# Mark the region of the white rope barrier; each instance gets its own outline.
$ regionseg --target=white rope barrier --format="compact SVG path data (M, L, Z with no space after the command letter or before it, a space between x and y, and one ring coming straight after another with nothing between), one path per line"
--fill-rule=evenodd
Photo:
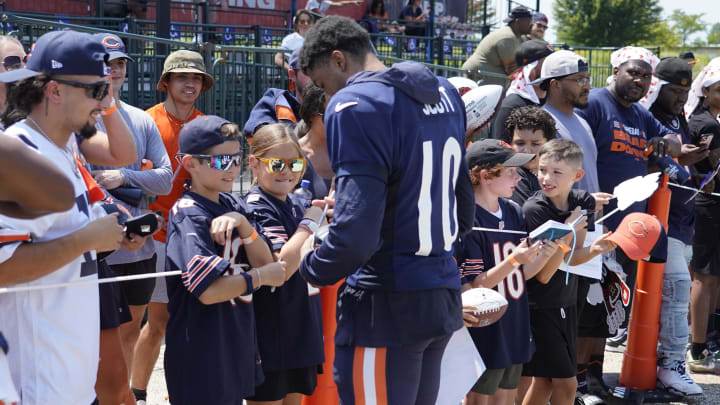
M70 282L49 284L26 286L0 288L0 294L30 291L58 288L82 286L134 280L174 276L181 275L182 272L179 270L156 273L149 273L115 277L76 281Z
M676 188L683 189L691 191L698 192L703 194L716 196L720 197L720 193L712 192L713 193L708 193L701 190L699 190L695 188L681 185L672 183L668 183L669 186Z
M477 227L473 227L472 230L475 231L485 231L489 232L506 233L514 234L527 235L528 233L524 231L511 230L497 229L491 228Z

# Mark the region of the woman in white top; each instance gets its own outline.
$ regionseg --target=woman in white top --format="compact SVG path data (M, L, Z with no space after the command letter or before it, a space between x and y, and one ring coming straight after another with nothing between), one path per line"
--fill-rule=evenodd
M276 53L274 60L276 65L282 67L287 70L289 68L288 61L289 57L293 52L301 47L304 41L305 36L312 26L314 19L311 13L305 9L301 9L296 12L293 22L293 25L295 32L291 33L284 37L281 43L281 47L289 51L288 52L282 53Z

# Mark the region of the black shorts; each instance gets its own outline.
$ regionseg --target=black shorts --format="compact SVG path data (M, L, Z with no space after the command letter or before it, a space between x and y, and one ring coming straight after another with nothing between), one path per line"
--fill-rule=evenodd
M126 281L119 283L121 289L127 301L128 305L138 306L147 305L150 301L155 286L156 278L145 279ZM111 265L113 272L120 276L132 275L150 273L155 273L156 269L156 254L149 259L143 260L137 262Z
M720 206L704 206L696 205L696 211L695 234L693 244L693 254L691 265L693 272L705 275L720 276Z
M312 395L317 385L317 375L320 368L317 365L308 367L286 370L264 372L265 379L263 383L255 388L255 395L246 399L252 401L275 401L283 399L287 394L294 393L300 393L304 395Z
M625 320L625 307L622 302L622 288L619 276L611 271L603 264L603 278L600 282L600 287L602 290L602 302L591 304L586 300L589 293L590 286L595 283L595 280L590 280L586 283L587 288L583 288L579 286L579 292L584 291L583 299L585 302L579 311L578 332L578 337L595 338L604 338L615 336Z
M115 328L124 323L130 322L132 318L127 303L118 283L101 283L99 286L100 325L101 330L111 329ZM115 277L116 275L107 264L104 260L98 262L98 278L105 278Z
M544 309L530 308L530 319L532 334L535 340L536 350L530 362L525 364L523 370L523 376L530 376L550 378L566 378L575 377L577 373L577 307L573 305L572 307Z

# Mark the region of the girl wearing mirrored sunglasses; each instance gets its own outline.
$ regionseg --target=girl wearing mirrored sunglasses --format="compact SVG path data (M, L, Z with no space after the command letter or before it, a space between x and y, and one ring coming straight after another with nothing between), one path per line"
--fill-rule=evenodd
M282 400L283 405L300 405L302 394L312 394L317 383L317 369L324 359L323 348L321 307L319 289L310 286L296 273L301 259L300 248L312 236L322 212L317 206L306 209L298 197L292 193L305 171L305 162L297 139L291 129L283 124L272 124L261 127L255 134L251 145L249 162L256 182L247 196L248 206L252 208L275 257L285 261L287 282L277 289L262 288L253 294L257 333L265 380L263 384L256 387L255 396L247 399L249 405L265 402Z

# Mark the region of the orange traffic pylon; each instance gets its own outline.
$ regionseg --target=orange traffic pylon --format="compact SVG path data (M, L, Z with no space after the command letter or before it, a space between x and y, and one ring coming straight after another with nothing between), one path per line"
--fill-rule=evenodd
M335 347L334 342L334 337L336 329L336 315L337 295L339 287L345 281L341 281L333 285L321 288L320 291L322 306L324 347L325 361L323 364L323 373L318 375L317 382L317 386L312 396L303 396L302 405L337 405L339 402L339 398L336 385L333 378L333 368Z
M659 322L662 294L664 263L652 263L641 260L638 264L636 281L629 325L627 348L624 354L622 368L619 380L619 385L636 390L652 390L656 388L657 365L657 345L659 330ZM648 214L653 215L660 221L667 231L671 192L668 187L668 175L662 174L659 187L650 199L648 206Z

